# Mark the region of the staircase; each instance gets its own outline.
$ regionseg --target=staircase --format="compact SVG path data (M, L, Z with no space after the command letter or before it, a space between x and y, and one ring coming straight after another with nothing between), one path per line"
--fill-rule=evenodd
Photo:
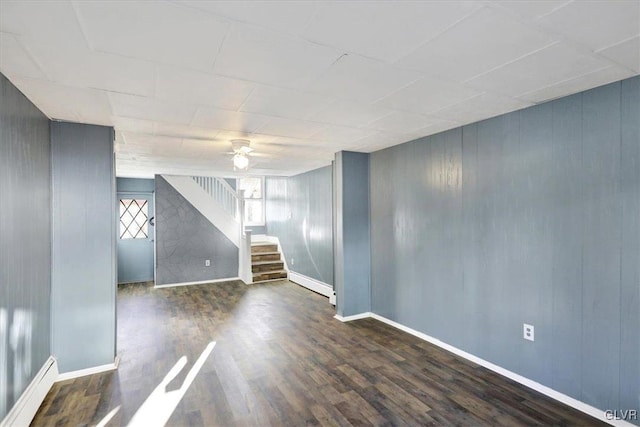
M253 283L275 280L287 279L288 274L284 267L284 262L281 258L281 254L278 250L278 245L267 242L252 242L251 247L251 252Z

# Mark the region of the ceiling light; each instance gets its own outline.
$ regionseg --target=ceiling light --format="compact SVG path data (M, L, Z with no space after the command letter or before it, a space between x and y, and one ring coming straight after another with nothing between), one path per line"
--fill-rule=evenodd
M233 161L234 169L243 170L248 168L249 160L247 156L242 153L238 153L233 156Z

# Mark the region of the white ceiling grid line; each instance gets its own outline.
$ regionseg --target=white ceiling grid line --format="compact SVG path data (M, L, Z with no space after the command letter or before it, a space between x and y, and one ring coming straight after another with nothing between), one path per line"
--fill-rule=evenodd
M116 167L118 176L150 176L157 173L234 175L229 156L231 138L248 138L256 150L249 173L289 175L328 164L336 151L348 149L369 152L615 81L640 74L640 0L404 1L348 2L316 1L126 1L0 1L0 70L50 118L113 126L116 131Z

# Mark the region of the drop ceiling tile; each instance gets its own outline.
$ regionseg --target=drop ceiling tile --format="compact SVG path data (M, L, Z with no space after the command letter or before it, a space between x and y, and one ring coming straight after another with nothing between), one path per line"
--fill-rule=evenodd
M445 1L411 2L378 1L376 2L324 2L302 34L307 39L372 58L391 62L408 53L425 41L435 36L466 15L479 7L479 3L470 1Z
M55 84L48 81L18 77L14 77L12 81L22 93L51 118L70 121L79 121L85 123L102 125L110 123L112 113L107 96L104 92L98 90L72 87Z
M536 90L609 66L607 61L594 55L585 54L564 43L558 43L549 47L473 79L468 82L469 85L483 90L516 97L522 94Z
M12 75L24 77L28 77L38 79L48 79L36 62L32 58L20 43L16 37L8 33L0 32L0 72L8 76Z
M576 93L606 84L624 79L632 76L634 74L630 70L616 66L611 66L578 77L563 81L553 85L521 95L517 98L530 102L538 103Z
M543 16L568 3L569 3L569 0L516 0L518 1L510 0L501 0L492 2L520 16L530 19L534 19Z
M117 134L122 132L141 133L152 134L154 131L154 122L151 121L117 116L111 116L111 122Z
M404 88L380 100L375 104L383 107L412 112L427 114L453 104L480 94L482 92L459 83L454 83L431 77L425 77Z
M333 144L350 143L376 133L376 131L371 129L363 129L343 126L327 125L324 128L311 135L311 139L319 141L326 141Z
M224 109L237 110L246 99L253 89L254 84L249 82L210 74L173 67L161 66L158 70L156 98L192 104L210 106Z
M587 45L593 49L601 49L618 43L640 34L640 2L633 0L602 0L598 1L574 1L539 19L538 23L549 27L565 35L571 39Z
M195 106L164 101L146 97L110 92L109 97L115 115L159 122L164 122L174 124L189 124L193 118L196 108Z
M412 139L405 135L386 132L377 132L377 133L354 142L354 146L357 151L370 152L376 151L385 148L403 143Z
M366 103L360 103L342 100L336 100L320 111L308 117L310 120L325 123L355 127L362 126L389 114L391 110L379 106Z
M367 59L357 55L345 54L315 81L309 86L309 90L342 99L350 100L358 102L369 103L381 98L406 86L421 77L419 73L408 70L402 70L376 60Z
M61 46L54 50L43 44L26 41L25 45L27 49L44 69L51 80L66 85L80 87L100 89L143 96L154 96L155 66L150 62L99 52L94 52L85 47Z
M389 115L375 121L368 126L369 128L382 131L401 134L410 133L436 123L439 119L420 114L403 112L396 111Z
M298 37L243 24L234 24L220 51L214 67L215 73L226 76L253 81L276 86L292 88L303 88L316 76L326 69L340 56L341 52L309 42Z
M553 39L532 26L525 25L505 13L486 7L473 14L435 38L396 62L397 66L420 70L429 74L452 81L463 81L548 45Z
M88 47L71 2L67 1L20 1L2 0L0 4L0 31L19 35L24 39L48 45L53 47L64 46Z
M262 126L269 120L269 117L255 114L218 109L210 107L198 107L192 125L216 129L232 131L246 132L250 133Z
M322 95L261 85L257 86L240 109L241 111L264 114L289 118L294 118L301 119L313 114L329 105L334 99Z
M298 138L307 138L324 127L324 125L308 121L282 118L276 117L271 117L268 122L257 130L260 133L269 135Z
M597 53L606 57L625 67L636 72L640 72L640 36L637 36L613 46L598 51Z
M146 2L77 2L76 6L79 12L79 17L85 29L91 48L100 51L203 70L210 70L229 27L228 23L213 16L164 2L150 1Z
M220 132L221 131L215 129L192 126L186 125L170 124L158 122L154 124L152 133L156 135L196 139L215 139Z
M181 1L176 3L201 10L236 21L260 25L275 30L292 33L297 33L306 27L310 18L316 11L318 3L310 1L241 1L235 0L233 1Z
M246 139L250 140L251 146L253 147L257 144L267 144L273 142L277 137L272 135L268 135L254 132L253 133L232 131L220 131L216 137L217 140L224 141L228 146L231 150L231 140L236 139Z
M462 125L471 123L482 120L512 111L518 110L533 105L533 103L504 96L490 93L484 93L477 96L441 110L433 113L438 117L460 123Z

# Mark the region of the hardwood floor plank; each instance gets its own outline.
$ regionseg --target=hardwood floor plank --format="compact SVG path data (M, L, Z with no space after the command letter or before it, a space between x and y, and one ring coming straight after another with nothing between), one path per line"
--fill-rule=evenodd
M168 372L183 355L189 360L179 375L167 385L166 392L177 390L208 343L215 340L216 345L169 419L168 426L401 426L432 425L437 426L604 425L599 421L426 342L373 319L342 323L333 319L334 309L325 298L287 281L247 285L237 281L157 289L150 284L127 284L118 288L118 350L121 361L118 371L98 374L54 384L33 421L33 426L73 426L96 425L115 408L120 407L107 426L125 426Z

